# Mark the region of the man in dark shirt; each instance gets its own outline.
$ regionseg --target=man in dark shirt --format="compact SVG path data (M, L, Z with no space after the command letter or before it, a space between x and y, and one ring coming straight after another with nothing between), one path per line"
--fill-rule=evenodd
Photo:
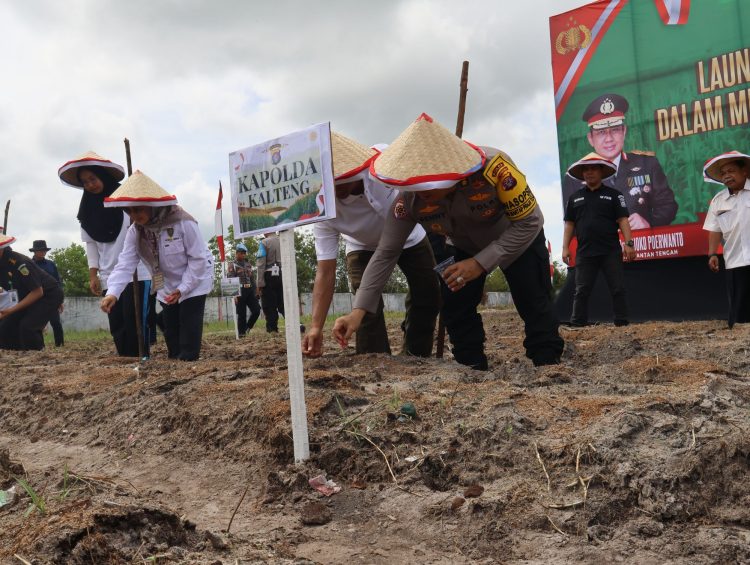
M623 195L618 191L602 184L602 180L615 174L617 168L612 163L593 152L569 167L567 175L585 182L585 186L575 192L569 197L566 208L562 258L566 265L570 260L570 244L574 233L578 241L575 269L575 291L572 316L570 321L572 326L585 326L588 322L588 300L599 270L604 274L613 300L614 322L616 326L628 325L628 318L622 262L622 253L618 233L618 226L625 238L624 249L627 261L635 259L636 254L631 237L628 209Z
M55 279L37 267L31 259L13 251L10 246L16 239L6 235L0 235L0 285L5 293L17 293L17 301L3 300L0 312L0 349L31 350L40 350L45 347L42 332L49 321L53 313L57 311L63 301L63 293Z
M32 259L38 267L52 276L57 282L62 289L62 281L55 263L53 261L46 259L46 254L50 249L46 244L46 240L35 240L32 247L28 250L33 253ZM53 330L55 345L58 347L64 345L64 334L60 318L63 311L63 304L61 304L58 311L53 314L49 322Z
M234 298L237 316L238 334L241 337L245 336L247 331L253 328L260 314L261 307L258 301L255 277L252 264L247 261L247 248L242 242L236 245L235 256L235 261L231 262L228 269L228 277L238 277L240 280L240 295ZM247 318L247 310L250 309L250 319Z

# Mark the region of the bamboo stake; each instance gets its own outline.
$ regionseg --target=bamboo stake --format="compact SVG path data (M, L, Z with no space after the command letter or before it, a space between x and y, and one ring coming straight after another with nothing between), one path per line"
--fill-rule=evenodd
M10 204L10 200L8 200L5 207L4 218L3 227L2 225L3 232L2 232L4 235L8 233L8 229L7 227L9 211Z
M136 331L138 343L139 362L146 359L145 347L142 323L142 307L141 296L139 290L137 268L133 274L133 294L135 313L136 327ZM129 139L124 138L128 176L132 176L132 164Z
M460 92L456 131L456 136L462 137L463 128L468 87L468 75L469 61L463 61L460 83ZM445 327L442 312L440 312L438 318L438 324L436 350L436 358L442 358L444 353L445 331Z

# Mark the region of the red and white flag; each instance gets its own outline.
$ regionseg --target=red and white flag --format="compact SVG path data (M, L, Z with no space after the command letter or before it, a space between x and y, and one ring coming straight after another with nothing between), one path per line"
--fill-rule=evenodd
M225 252L223 236L222 204L223 192L221 182L220 182L218 198L215 216L215 231L221 262L225 262Z
M690 5L690 0L655 0L656 7L662 20L665 25L674 25L687 24L688 20Z

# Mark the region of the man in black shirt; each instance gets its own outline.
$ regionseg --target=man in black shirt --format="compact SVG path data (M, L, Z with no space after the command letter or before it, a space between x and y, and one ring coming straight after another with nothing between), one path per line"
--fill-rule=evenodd
M46 253L51 250L46 244L46 240L35 240L29 251L33 253L32 259L39 268L52 276L57 282L62 289L62 283L60 275L56 265L53 261L46 259ZM64 334L60 317L63 310L63 305L61 304L59 310L52 315L49 323L53 330L55 345L58 347L64 345Z
M576 284L571 322L571 326L585 326L588 322L588 300L600 269L604 275L613 299L614 321L616 326L628 325L628 318L622 262L623 249L619 241L618 226L625 239L624 248L626 260L634 260L636 255L631 238L628 209L623 195L618 191L602 184L602 180L615 174L616 168L613 163L594 153L591 153L568 168L567 175L585 182L585 186L575 192L569 197L566 208L562 258L566 265L570 260L570 244L574 233L578 243L575 268L575 280Z
M44 342L42 332L52 316L63 302L63 292L53 277L37 267L31 259L13 251L10 246L16 239L6 235L0 235L0 285L3 296L0 309L0 349L31 350L40 350L44 348ZM17 295L17 302L8 299L14 290Z

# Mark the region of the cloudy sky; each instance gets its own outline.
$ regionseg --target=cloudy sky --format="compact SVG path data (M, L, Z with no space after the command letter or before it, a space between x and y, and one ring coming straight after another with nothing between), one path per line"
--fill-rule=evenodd
M45 239L53 249L80 242L76 215L81 193L60 183L56 171L64 163L91 149L114 161L125 163L123 138L130 138L134 165L178 197L182 205L199 220L206 240L213 235L213 218L219 180L228 187L228 153L321 122L365 144L388 143L424 111L452 130L455 126L462 60L471 62L464 139L506 150L526 174L546 216L546 233L558 258L562 239L562 220L548 31L548 17L583 5L586 0L528 0L524 1L386 0L379 2L348 0L286 1L210 0L28 0L0 3L1 39L5 73L0 95L0 210L10 198L9 234L18 237L17 249L26 250L34 239ZM224 212L225 224L232 222L227 197Z

